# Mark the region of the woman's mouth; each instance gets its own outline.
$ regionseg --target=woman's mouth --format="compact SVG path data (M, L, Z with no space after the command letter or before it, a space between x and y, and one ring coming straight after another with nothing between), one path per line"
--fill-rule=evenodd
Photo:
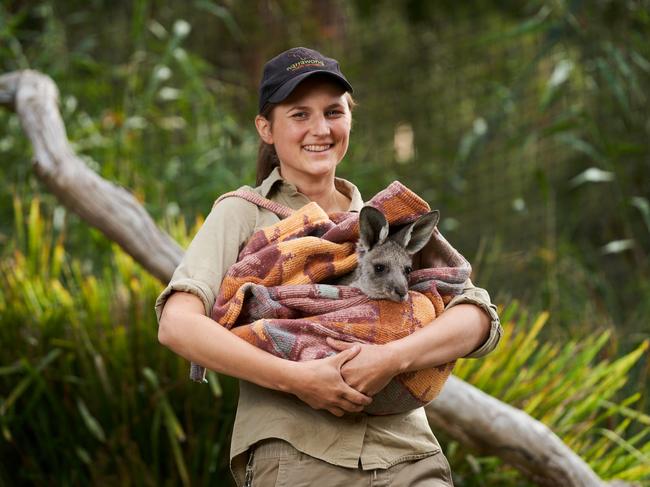
M323 152L329 149L334 145L332 144L319 144L321 145L311 144L313 145L309 145L303 146L303 149L310 152Z

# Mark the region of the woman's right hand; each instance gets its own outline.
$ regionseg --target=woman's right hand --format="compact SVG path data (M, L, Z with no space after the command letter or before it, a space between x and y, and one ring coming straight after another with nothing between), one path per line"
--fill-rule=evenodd
M357 345L327 358L300 362L291 362L295 368L294 378L290 392L315 409L325 409L339 417L345 414L362 411L364 407L372 402L371 398L357 391L346 383L341 375L341 367L360 352L361 347Z

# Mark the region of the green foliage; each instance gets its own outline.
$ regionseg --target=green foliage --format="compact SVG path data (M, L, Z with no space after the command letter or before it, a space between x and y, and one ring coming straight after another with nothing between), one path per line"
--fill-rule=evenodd
M14 199L17 229L0 265L0 364L0 381L1 483L124 485L229 485L227 465L228 439L236 405L236 381L210 373L208 388L188 381L188 364L158 344L153 303L162 286L140 268L116 246L111 247L111 265L97 276L87 270L78 258L67 255L64 229L54 230L51 215L43 216L39 200L33 200L26 209L18 197ZM484 360L459 362L456 373L491 394L517 406L549 425L603 477L637 480L650 478L650 417L632 408L638 403L639 393L619 399L629 371L647 349L646 342L630 353L615 359L616 349L605 350L611 335L606 332L568 343L538 342L538 336L549 315L541 314L532 321L513 304L502 312L505 334L499 349ZM446 448L460 485L523 485L521 475L493 458L466 451L453 441ZM174 221L168 230L187 241L183 224Z
M539 335L550 315L543 313L532 319L514 303L501 312L505 334L498 349L482 361L462 360L455 370L455 374L495 397L521 409L548 426L571 448L585 460L598 475L605 479L642 480L650 481L650 416L629 408L639 404L641 394L637 392L616 402L628 380L630 370L648 350L649 342L645 341L628 354L617 358L605 349L611 338L611 333L606 331L568 342L539 342ZM449 448L461 485L500 485L513 475L506 469L493 470L494 459L486 458L478 459L455 442Z
M0 484L31 483L114 485L190 485L190 479L202 479L206 485L228 478L227 461L228 437L236 405L235 382L210 372L211 387L199 387L188 380L188 364L158 344L153 303L162 286L114 245L111 251L111 264L98 277L88 272L81 260L67 256L64 244L65 230L54 231L50 217L41 216L41 203L35 198L26 209L19 198L15 198L17 229L0 265L0 340L3 344L0 360L0 456L4 459L0 468ZM171 234L185 233L179 241L188 241L184 225L176 222Z
M0 5L0 46L16 46L23 56L0 56L0 68L3 72L27 67L40 70L54 78L62 92L61 108L69 139L88 165L106 178L128 188L147 204L148 209L155 217L174 216L182 210L187 215L206 214L216 196L251 178L257 142L251 130L242 131L220 100L226 97L231 88L210 76L210 66L199 56L186 49L184 45L193 27L182 18L172 19L166 27L148 15L149 1L135 2L139 13L132 18L133 50L113 65L97 59L91 46L98 41L91 31L79 46L64 34L69 27L74 32L72 17L88 29L89 13L68 5L43 2L37 7L22 7L12 16ZM33 194L34 186L26 160L29 148L15 116L0 112L0 153L13 163L0 169L0 191ZM8 232L11 228L10 207L0 205L0 231ZM41 36L32 34L28 28L36 23L42 30ZM104 246L94 254L108 250Z

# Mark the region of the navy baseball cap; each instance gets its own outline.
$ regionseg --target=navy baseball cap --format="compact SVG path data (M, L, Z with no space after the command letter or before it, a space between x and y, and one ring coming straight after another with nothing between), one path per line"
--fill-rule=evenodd
M338 62L334 59L326 57L312 49L301 47L296 47L283 52L270 60L265 64L259 90L259 112L261 113L267 103L278 103L286 99L298 85L303 80L315 74L325 75L340 83L346 91L353 93L352 87L340 70Z

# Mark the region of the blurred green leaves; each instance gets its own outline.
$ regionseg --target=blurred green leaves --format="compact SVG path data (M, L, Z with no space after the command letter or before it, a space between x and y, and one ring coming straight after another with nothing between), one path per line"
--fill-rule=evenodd
M635 196L630 199L630 203L640 211L644 220L644 221L649 233L650 233L650 204L647 198L642 197L638 196Z

